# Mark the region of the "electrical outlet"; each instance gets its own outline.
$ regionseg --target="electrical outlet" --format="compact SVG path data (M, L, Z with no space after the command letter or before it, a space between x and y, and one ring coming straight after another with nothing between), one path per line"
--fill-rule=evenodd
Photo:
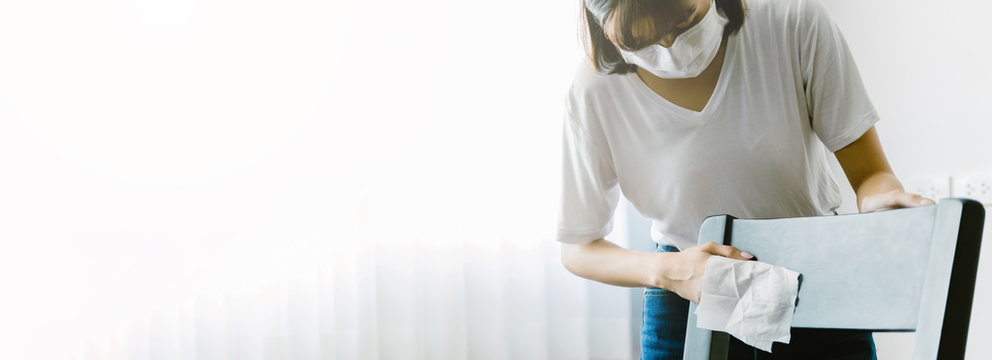
M946 198L951 196L951 188L950 177L946 176L935 176L933 177L915 177L906 179L902 181L903 186L906 192L920 195L938 202L939 199Z
M981 175L954 177L952 181L952 192L954 197L973 199L987 205L992 204L992 174Z

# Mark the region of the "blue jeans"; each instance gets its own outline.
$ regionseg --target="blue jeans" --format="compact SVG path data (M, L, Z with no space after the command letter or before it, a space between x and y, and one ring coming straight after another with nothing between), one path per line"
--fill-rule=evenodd
M729 343L728 359L807 359L877 360L874 342L871 331L838 329L792 328L790 343L786 344L778 342L773 343L771 353L747 345L732 336ZM683 356L689 302L675 293L661 288L647 287L644 293L641 339L641 360L681 360ZM655 247L657 252L678 252L678 248L668 245Z

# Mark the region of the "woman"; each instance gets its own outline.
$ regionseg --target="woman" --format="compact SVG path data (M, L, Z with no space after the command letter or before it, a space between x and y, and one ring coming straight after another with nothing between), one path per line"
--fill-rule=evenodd
M841 204L839 188L829 169L826 150L835 154L855 192L860 212L934 204L932 200L905 192L887 162L874 127L878 119L844 39L819 0L673 0L583 0L581 17L587 56L578 68L567 96L563 146L563 182L558 234L564 267L578 276L618 286L646 287L642 336L642 359L682 359L688 301L699 302L702 272L710 255L750 260L750 255L732 247L711 243L695 247L700 223L710 214L732 214L740 219L832 215ZM875 359L875 349L870 332L794 329L790 344L774 343L774 358ZM651 237L658 245L654 253L630 251L603 239L610 230L620 188L639 213L651 220ZM749 358L771 355L731 339L731 353Z

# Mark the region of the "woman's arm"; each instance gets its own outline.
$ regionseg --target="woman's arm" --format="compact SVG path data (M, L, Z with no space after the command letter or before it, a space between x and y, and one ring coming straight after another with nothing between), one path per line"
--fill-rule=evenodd
M906 193L890 167L882 149L875 127L873 126L854 142L834 153L843 169L857 197L858 208L860 212L867 212L917 206L932 205L934 201L915 194Z
M603 239L598 239L585 244L562 244L561 252L562 262L566 269L578 276L616 286L631 287L649 287L668 288L668 284L661 274L665 273L663 266L671 262L674 253L652 253L629 250Z
M698 303L700 298L702 277L707 259L713 255L718 255L743 260L753 259L752 255L743 252L737 248L712 242L688 248L679 252L642 252L626 249L604 239L598 239L584 244L562 243L561 258L564 267L577 276L616 286L631 287L655 287L669 290L688 300Z

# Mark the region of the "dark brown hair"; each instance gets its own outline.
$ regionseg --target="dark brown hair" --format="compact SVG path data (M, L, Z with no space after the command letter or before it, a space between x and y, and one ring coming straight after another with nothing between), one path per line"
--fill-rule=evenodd
M631 51L643 48L659 41L671 27L683 21L686 15L675 0L579 0L582 2L579 26L580 37L590 62L596 71L603 74L622 74L636 71L636 65L626 63L619 52L618 47ZM715 0L717 8L723 11L728 20L724 30L725 35L734 34L743 24L746 12L745 0Z

